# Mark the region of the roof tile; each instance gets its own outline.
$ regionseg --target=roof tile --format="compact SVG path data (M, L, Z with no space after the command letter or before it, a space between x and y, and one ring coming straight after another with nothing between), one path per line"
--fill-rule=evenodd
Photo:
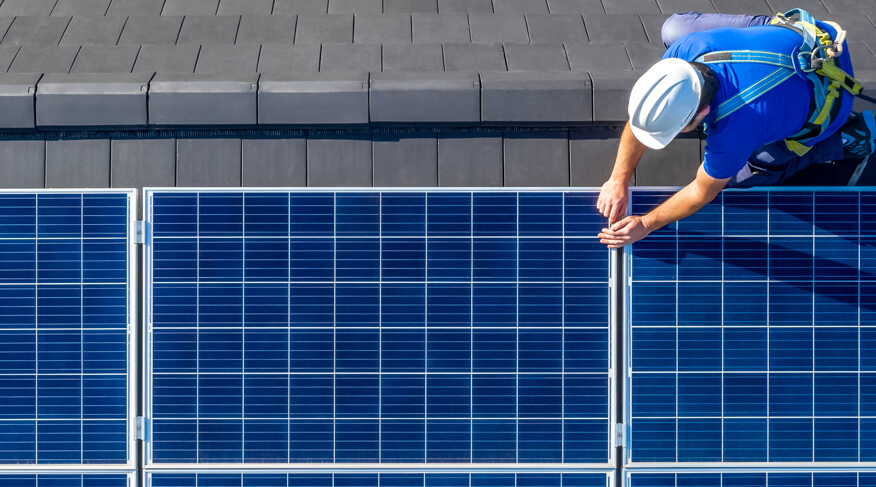
M120 17L73 17L64 34L60 42L61 45L114 45L118 42L121 33L127 19Z
M219 3L219 0L166 0L162 11L162 15L182 16L193 15L216 15Z
M279 139L243 139L242 154L242 185L246 187L301 187L306 186L306 140L304 136Z
M659 61L666 50L665 46L661 43L637 42L624 42L624 45L630 58L634 70L647 70L655 63Z
M154 76L149 86L149 123L154 126L184 126L223 125L230 126L253 125L257 124L257 108L258 74L224 74L220 75L200 74L169 74L159 73Z
M670 14L680 12L690 12L690 11L702 13L716 13L717 11L710 0L656 0L661 11L666 14Z
M446 71L503 71L507 70L503 48L501 44L480 44L458 43L447 43L443 45L444 49L445 67Z
M481 76L482 88L482 121L487 122L587 122L592 120L592 112L591 82L588 73L556 72L531 72L527 73L483 72Z
M857 13L872 14L876 14L876 2L872 1L850 0L822 0L822 2L831 13L847 13L852 14Z
M45 17L50 15L58 0L5 0L0 7L0 16L32 16Z
M610 177L613 165L604 163L615 159L618 149L618 141L621 135L621 129L617 130L604 130L599 132L571 130L569 135L570 157L570 182L572 186L585 187L599 187Z
M503 143L504 147L504 182L506 186L523 186L564 187L570 185L570 165L568 131L525 132L505 131ZM540 162L532 165L532 161Z
M440 14L455 13L494 13L492 2L491 0L438 0L438 10Z
M307 141L307 170L308 186L324 187L328 186L371 187L373 182L372 143L370 134L355 134L343 136L316 134L310 134Z
M45 46L57 46L67 27L71 19L70 17L26 17L23 16L15 18L2 40L1 45L20 45L32 47Z
M194 71L200 49L200 45L192 44L187 45L145 45L141 47L133 72L187 73L191 75Z
M648 41L657 43L662 42L662 27L665 22L671 15L665 14L643 14L639 16L644 26Z
M477 43L500 43L507 42L526 43L530 40L524 15L519 14L515 15L497 14L469 14L469 20L472 38L472 42Z
M140 47L138 46L111 46L103 45L93 46L83 46L76 58L70 73L131 73L133 69Z
M295 39L295 43L323 43L327 42L344 43L351 43L353 39L353 28L354 16L349 14L305 15L303 14L298 16L298 21Z
M852 64L855 71L864 70L876 70L876 58L869 48L868 44L863 42L849 42L848 47L849 53L852 60Z
M8 71L10 73L68 73L81 46L36 46L28 45L21 47Z
M364 14L368 13L373 14L379 14L383 12L382 0L329 0L328 7L328 13L333 14Z
M253 73L257 72L260 49L260 45L204 45L201 49L195 70L196 73L217 74L233 73L238 74Z
M39 127L132 127L145 128L147 123L147 89L152 73L117 73L113 74L75 73L73 74L47 74L40 79L37 89L36 102L36 122Z
M305 73L298 71L291 73L261 75L259 83L259 123L270 125L281 124L285 125L292 124L314 125L327 124L367 124L369 120L369 95L368 84L369 74L365 72L337 72Z
M569 71L570 69L562 44L520 44L506 43L504 46L507 63L509 71Z
M495 14L545 14L549 13L548 6L546 0L493 0Z
M37 83L43 74L30 73L28 74L0 74L0 96L4 109L0 111L0 127L8 128L31 129L36 128L35 117L35 96ZM10 182L3 181L9 187L22 187ZM5 177L6 173L5 168L0 170ZM16 163L22 163L21 159L16 159ZM4 158L0 156L0 166Z
M410 187L433 187L438 185L438 146L436 134L405 137L388 134L375 134L373 141L373 184L378 187L391 187L395 186Z
M442 14L412 14L413 42L418 43L468 42L471 41L468 18L467 14L446 13Z
M444 71L443 51L441 44L383 44L382 61L383 71L414 71L429 72Z
M502 187L504 177L502 132L497 130L489 133L475 135L464 132L439 133L438 142L438 185L446 187Z
M701 161L699 140L694 138L676 138L662 150L646 151L636 169L636 184L642 186L682 186L691 182L695 177Z
M234 44L238 32L241 16L186 16L183 22L177 43L180 44Z
M834 21L840 24L842 28L847 31L848 39L857 41L872 42L876 42L876 27L870 19L864 14L859 13L857 14L826 14L819 18L819 20Z
M590 71L593 91L593 120L604 121L628 121L628 101L633 86L644 71L595 69Z
M94 139L92 140L52 140L47 142L46 155L46 187L55 188L104 188L109 187L110 177L110 144L109 139Z
M128 18L118 42L119 45L141 45L158 44L171 45L176 44L184 17L132 16Z
M106 14L110 4L110 0L59 0L50 14L53 16L102 16Z
M123 188L147 186L156 187L171 187L175 185L176 177L176 139L113 139L111 143L111 186Z
M472 72L391 72L389 73L371 73L370 112L370 121L381 123L475 123L480 121L480 86L478 73Z
M381 46L373 44L344 44L329 43L323 44L320 63L320 72L333 71L381 71Z
M438 13L438 7L437 0L384 0L383 8L385 13Z
M160 14L166 0L112 0L106 15L119 16L152 15L156 16Z
M261 50L258 71L262 73L313 73L318 72L321 46L317 44L284 45L270 44L263 44Z
M526 18L530 36L532 43L543 43L586 42L588 39L583 20L581 15L545 14L527 14Z
M658 5L655 0L603 0L603 6L606 13L611 14L628 14L651 13L661 13Z
M550 12L554 14L582 14L605 13L601 0L547 0Z
M304 14L326 14L328 7L328 0L274 0L274 4L272 14L277 15Z
M584 20L590 42L646 41L648 40L640 17L636 14L607 14L603 15L595 14L584 16Z
M193 186L239 187L241 183L242 157L241 149L242 143L240 138L231 138L227 139L177 139L177 186Z
M411 14L358 14L355 16L354 29L354 42L366 44L369 43L396 43L411 42Z
M719 13L742 15L771 15L775 14L765 0L722 0L713 3Z
M565 48L572 71L586 71L607 69L608 70L633 70L627 53L623 45L619 43L608 44L566 43Z
M805 10L814 16L820 19L820 15L828 14L828 12L821 0L767 0L772 12L785 12L792 9L797 8Z
M8 69L21 48L21 46L10 45L8 46L0 46L0 74L5 73Z
M8 30L15 19L14 17L0 17L0 40L8 31Z
M46 140L5 140L0 143L0 178L6 187L21 188L43 188L45 184L45 156ZM0 115L0 126L8 127L5 118ZM16 128L33 128L33 126L20 125ZM12 120L13 123L21 124L22 120ZM29 121L33 122L33 114L31 113Z
M236 40L236 44L261 44L265 43L286 44L292 44L294 41L297 19L297 15L242 15L241 21Z
M271 15L273 8L273 0L221 0L219 6L218 15Z

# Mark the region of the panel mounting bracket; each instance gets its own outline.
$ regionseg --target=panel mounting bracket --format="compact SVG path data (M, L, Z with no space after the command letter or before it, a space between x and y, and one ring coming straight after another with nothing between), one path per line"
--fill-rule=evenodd
M149 436L149 421L145 417L141 416L137 416L135 419L135 439L138 440L147 441Z
M148 238L149 224L145 221L136 221L135 223L134 244L147 244Z
M625 425L622 423L617 423L615 426L615 433L616 445L625 448L627 447L626 442L627 437Z

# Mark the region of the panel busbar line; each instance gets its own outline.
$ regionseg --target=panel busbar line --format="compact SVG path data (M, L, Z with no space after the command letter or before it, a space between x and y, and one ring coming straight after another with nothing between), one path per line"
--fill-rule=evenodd
M131 359L136 343L134 326L134 245L129 237L135 206L135 191L54 191L0 191L0 472L47 469L62 464L65 470L104 469L117 466L133 468L133 426L135 365ZM10 485L11 478L3 477L4 485Z
M821 190L774 188L767 190L725 191L694 216L659 230L632 246L628 259L631 269L627 306L628 355L627 420L630 437L627 464L688 465L692 463L798 464L876 461L876 250L876 192L868 190ZM645 189L632 191L632 214L643 214L668 197L672 192Z
M147 190L147 212L153 232L148 252L148 413L153 427L146 465L354 463L574 464L611 467L612 432L609 253L595 238L603 221L595 209L596 191L438 190L311 191L207 190Z

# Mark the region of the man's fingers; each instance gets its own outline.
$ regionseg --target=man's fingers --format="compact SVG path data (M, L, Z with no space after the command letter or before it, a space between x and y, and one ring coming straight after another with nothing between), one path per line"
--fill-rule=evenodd
M609 217L609 224L614 225L617 221L623 217L624 211L623 207L619 204L615 204L612 208L611 213Z
M628 227L635 221L630 217L625 217L625 218L613 224L610 229L613 232L617 234L626 233L629 229Z

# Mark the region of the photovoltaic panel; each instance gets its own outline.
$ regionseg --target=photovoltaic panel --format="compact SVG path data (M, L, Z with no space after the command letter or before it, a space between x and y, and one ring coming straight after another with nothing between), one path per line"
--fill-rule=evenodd
M595 211L596 192L530 191L240 191L204 192L155 190L146 194L153 236L149 248L149 416L152 422L150 463L411 463L434 462L485 463L577 463L607 465L610 458L610 332L609 253L596 237L603 220Z
M628 474L627 483L629 487L785 487L876 487L876 472L868 471L800 471L772 472L748 471L741 472L656 473L637 472Z
M631 462L868 462L876 460L876 306L876 225L876 193L867 190L847 191L776 188L771 190L725 191L694 216L659 230L632 246L628 298L628 416ZM672 194L665 191L635 190L632 194L632 214L643 214Z
M128 357L134 344L129 343L130 309L133 300L132 245L128 238L134 192L41 192L0 192L0 464L124 464L132 462L128 445L133 432L129 414L132 408ZM59 476L40 476L39 485L51 485ZM109 477L99 476L82 480L87 485L96 485ZM1 478L5 485L13 485L10 477Z
M608 487L612 485L614 473L555 473L551 472L535 473L410 473L297 473L293 474L275 473L222 474L208 473L197 474L157 473L149 474L148 487Z
M81 474L59 473L41 473L37 474L0 474L0 483L5 487L127 487L131 485L133 475L125 474Z

